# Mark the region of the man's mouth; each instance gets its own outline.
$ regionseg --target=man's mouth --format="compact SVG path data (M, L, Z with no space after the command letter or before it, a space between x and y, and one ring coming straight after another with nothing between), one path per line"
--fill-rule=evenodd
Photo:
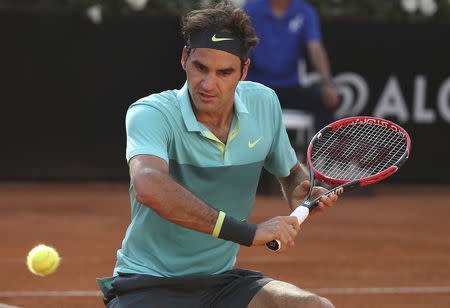
M215 96L211 95L201 92L199 92L199 96L202 101L206 102L210 102L214 100L215 98Z

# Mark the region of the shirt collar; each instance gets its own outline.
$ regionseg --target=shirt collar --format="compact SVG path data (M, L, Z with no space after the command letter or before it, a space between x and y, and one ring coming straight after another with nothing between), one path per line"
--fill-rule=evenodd
M239 83L238 85L235 92L234 99L234 103L235 111L238 116L238 117L243 114L247 114L249 113L247 108L245 104L243 102L239 94L241 92L237 89L239 88Z
M183 119L188 131L201 131L203 130L201 126L197 120L191 105L188 86L186 81L182 88L177 92L177 98L180 104L180 107ZM243 114L248 114L248 110L239 95L237 90L234 97L234 105L235 111L238 117Z
M199 124L196 118L191 106L188 88L187 82L185 82L184 86L179 90L177 94L177 98L180 104L181 111L183 119L188 131L202 131L202 129Z

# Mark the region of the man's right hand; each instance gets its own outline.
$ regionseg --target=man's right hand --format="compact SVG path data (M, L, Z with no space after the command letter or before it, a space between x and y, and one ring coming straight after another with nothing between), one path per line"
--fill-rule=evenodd
M322 96L326 106L329 110L333 110L337 109L340 105L341 103L341 99L342 99L335 86L330 83L326 83L322 85Z
M300 225L297 218L293 216L278 216L271 219L261 223L257 224L257 228L253 242L253 246L261 246L275 239L279 240L281 243L281 249L276 252L280 253L284 252L289 248L294 246L295 239L297 235L300 230Z

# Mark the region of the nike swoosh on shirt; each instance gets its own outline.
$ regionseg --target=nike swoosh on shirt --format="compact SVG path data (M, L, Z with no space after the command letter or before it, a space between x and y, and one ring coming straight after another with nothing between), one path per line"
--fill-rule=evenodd
M248 147L251 148L252 148L263 138L261 137L259 138L253 142L248 141L250 142L248 142Z
M216 34L214 34L211 39L213 42L217 42L229 40L233 40L233 38L216 38Z

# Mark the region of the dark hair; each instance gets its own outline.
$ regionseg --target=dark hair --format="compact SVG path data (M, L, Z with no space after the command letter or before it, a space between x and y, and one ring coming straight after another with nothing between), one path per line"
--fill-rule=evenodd
M255 46L258 42L255 31L248 15L241 9L236 7L228 1L220 1L218 4L211 8L190 11L182 18L181 25L181 32L186 45L188 46L189 39L192 34L203 30L208 29L215 31L230 32L235 36L238 37L241 43L241 54L248 55L251 48Z

